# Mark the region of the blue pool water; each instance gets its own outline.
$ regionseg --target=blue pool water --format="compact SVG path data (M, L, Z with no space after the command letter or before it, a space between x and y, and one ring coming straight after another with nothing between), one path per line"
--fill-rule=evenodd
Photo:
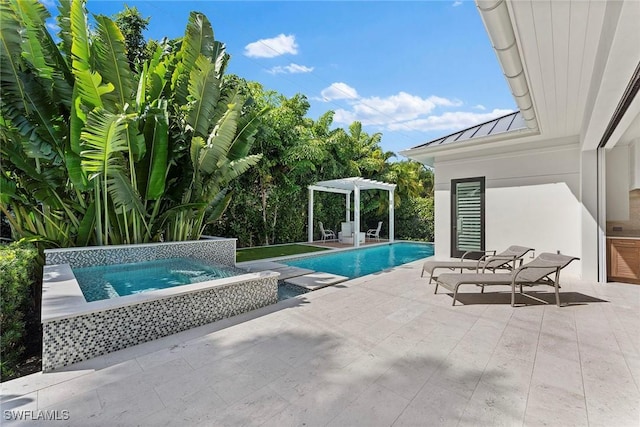
M240 275L246 272L230 267L214 264L210 264L205 261L183 258L166 259L133 263L78 268L74 268L73 272L85 297L88 302L162 289Z
M391 244L337 252L287 261L279 261L287 265L345 276L350 278L354 278L378 272L392 267L434 255L433 244L399 242Z

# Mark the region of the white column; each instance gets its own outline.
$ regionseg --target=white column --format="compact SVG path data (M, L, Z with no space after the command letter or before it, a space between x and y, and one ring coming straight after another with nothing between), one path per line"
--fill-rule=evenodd
M353 234L354 240L354 247L359 247L360 245L359 241L360 225L360 188L356 185L354 189L354 236Z
M346 213L345 217L346 222L350 222L351 220L350 209L350 205L351 193L347 193L346 196Z
M598 150L581 151L580 195L582 208L581 217L581 232L582 236L579 256L582 260L572 264L580 264L582 280L606 282L606 264L603 264L604 240L598 237L602 235L602 227L598 222ZM568 249L561 248L554 248L565 254L572 254ZM571 265L567 270L571 271Z
M314 190L311 188L309 188L308 211L308 242L313 242L314 222L313 215L314 201L313 196L314 198Z
M390 190L389 193L389 242L393 242L394 240L394 190Z

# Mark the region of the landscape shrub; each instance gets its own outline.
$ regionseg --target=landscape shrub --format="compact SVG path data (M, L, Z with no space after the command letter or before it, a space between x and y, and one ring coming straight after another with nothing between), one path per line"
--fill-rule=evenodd
M36 248L28 244L13 243L8 245L0 245L0 326L1 330L0 347L0 361L1 379L4 380L15 375L16 368L22 359L25 348L27 316L33 313L33 305L32 290L36 282L38 264L37 262L38 252Z

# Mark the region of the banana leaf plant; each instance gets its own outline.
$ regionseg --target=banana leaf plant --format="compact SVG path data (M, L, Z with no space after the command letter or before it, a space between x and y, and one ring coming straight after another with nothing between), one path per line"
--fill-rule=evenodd
M211 25L203 14L191 12L183 39L159 44L155 53L138 74L129 68L123 36L116 24L106 16L94 15L95 28L91 28L83 0L62 1L59 6L57 44L44 23L50 14L42 4L34 0L10 0L0 3L0 211L8 220L16 238L44 241L53 246L73 246L141 243L153 241L198 239L207 223L220 217L230 200L229 183L259 161L262 155L248 155L254 140L258 115L236 80L222 79L229 57L223 44L215 39Z

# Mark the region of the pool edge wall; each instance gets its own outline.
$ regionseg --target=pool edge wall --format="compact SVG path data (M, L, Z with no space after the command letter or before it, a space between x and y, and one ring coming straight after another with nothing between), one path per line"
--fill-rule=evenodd
M47 372L79 362L209 323L257 309L277 302L277 283L278 273L269 276L217 286L206 289L69 317L55 319L43 323L43 346L42 363L43 371Z
M211 238L206 240L154 243L130 245L120 245L55 249L45 250L45 264L49 265L56 264L69 264L72 268L149 261L171 258L193 258L216 262L224 265L235 266L236 260L236 239L222 238Z
M191 285L193 290L186 291L177 287L173 295L149 293L147 299L133 302L127 297L113 299L113 305L99 310L90 310L92 303L83 302L78 311L71 310L67 315L59 316L42 315L43 334L42 366L45 373L56 369L202 325L257 309L277 302L277 273L254 273L224 280L222 283L214 281ZM235 266L235 239L213 239L200 241L117 246L45 250L46 264L68 264L67 268L144 261L178 257L189 257L217 262L226 265ZM64 304L51 288L56 286L56 278L43 285L43 315L47 309L47 304L57 305ZM81 292L72 274L70 278L76 293ZM77 298L70 305L76 305Z

